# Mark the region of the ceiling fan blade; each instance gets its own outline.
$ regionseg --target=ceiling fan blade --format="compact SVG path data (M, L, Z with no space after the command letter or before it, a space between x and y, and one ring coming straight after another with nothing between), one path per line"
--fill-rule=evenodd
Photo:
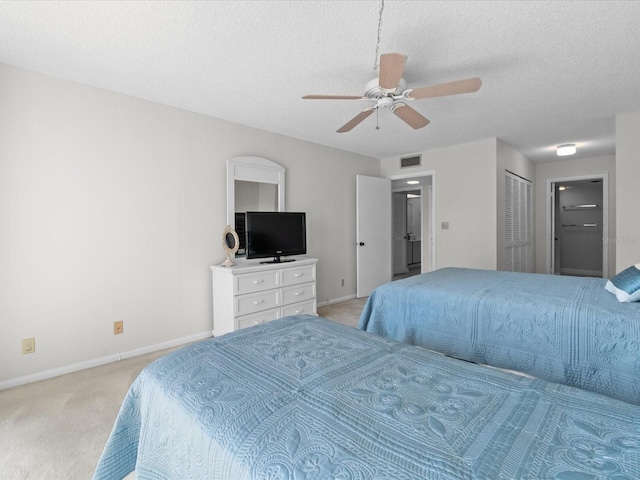
M410 126L415 129L423 128L430 123L430 121L414 109L403 103L396 103L391 109L393 113Z
M336 131L339 133L343 133L351 131L355 127L373 113L374 109L372 108L368 108L359 113L359 114L344 125Z
M311 99L332 100L330 99L339 100L351 100L364 99L367 97L359 96L352 96L330 95L306 95L301 98L304 99Z
M477 77L461 80L413 89L408 89L405 93L406 96L411 99L420 99L468 93L472 93L478 91L482 84L481 80Z
M405 55L398 53L389 53L380 56L379 75L379 85L382 89L389 90L395 90L400 82L403 74L407 58Z

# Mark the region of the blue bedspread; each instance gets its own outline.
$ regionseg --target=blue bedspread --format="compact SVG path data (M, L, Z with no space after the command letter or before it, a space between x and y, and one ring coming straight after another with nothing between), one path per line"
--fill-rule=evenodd
M135 468L138 479L311 480L505 479L595 479L628 480L640 478L640 407L570 387L523 377L451 358L424 349L399 343L313 316L293 316L191 345L157 360L139 375L126 397L95 474L95 480L120 479Z
M386 284L375 290L369 298L360 319L360 329L396 340L418 345L462 359L525 372L540 378L602 393L631 403L640 404L640 304L620 303L604 287L606 279L586 278L454 268L444 268L433 272Z

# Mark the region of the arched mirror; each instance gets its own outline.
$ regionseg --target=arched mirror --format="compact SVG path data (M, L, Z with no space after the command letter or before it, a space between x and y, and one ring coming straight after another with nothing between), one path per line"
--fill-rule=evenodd
M248 157L237 157L227 160L227 222L238 234L240 241L237 255L244 255L244 213L248 211L285 211L285 168L270 160L260 157Z

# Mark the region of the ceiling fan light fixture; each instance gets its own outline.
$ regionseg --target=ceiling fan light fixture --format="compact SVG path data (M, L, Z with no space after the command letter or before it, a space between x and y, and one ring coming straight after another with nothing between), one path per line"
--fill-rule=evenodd
M378 100L376 106L379 107L392 108L394 104L394 102L393 98L387 97L383 97Z
M482 83L477 77L414 89L406 89L406 82L402 77L407 59L406 55L399 53L387 53L380 56L380 61L378 77L366 83L364 96L346 95L306 95L301 98L306 99L339 100L373 100L376 104L364 110L337 131L339 133L349 132L368 117L375 110L377 116L381 107L391 111L396 116L406 124L415 130L422 128L428 125L431 121L407 104L414 100L468 93L473 93L479 89ZM376 129L380 128L376 122Z
M406 88L406 84L405 79L401 78L397 86L392 90L386 89L386 90L380 87L378 78L374 78L367 83L365 87L365 92L364 97L374 100L377 100L384 97L401 97L403 93Z
M574 144L564 144L557 146L557 156L567 156L574 155L576 152L576 145Z

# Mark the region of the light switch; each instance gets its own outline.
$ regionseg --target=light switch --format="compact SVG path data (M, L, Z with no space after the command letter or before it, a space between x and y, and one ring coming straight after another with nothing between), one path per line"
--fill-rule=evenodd
M449 222L441 222L441 229L444 230L448 230L449 228Z

